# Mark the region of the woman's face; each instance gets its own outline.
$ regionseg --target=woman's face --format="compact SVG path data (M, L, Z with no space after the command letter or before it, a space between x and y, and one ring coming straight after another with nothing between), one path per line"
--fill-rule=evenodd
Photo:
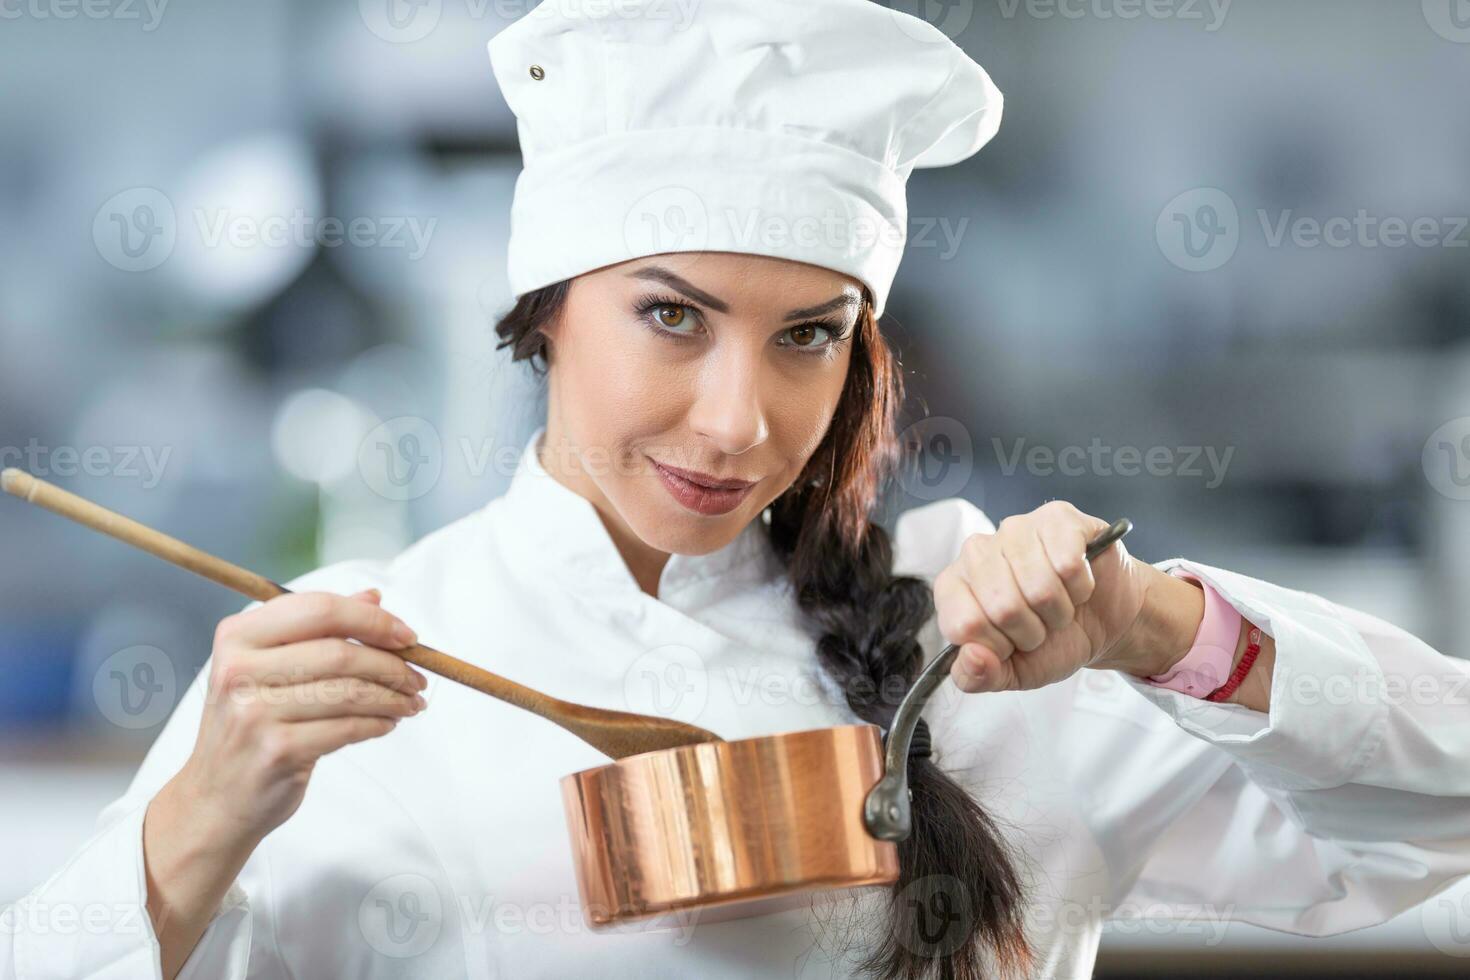
M622 544L630 537L661 553L703 554L723 546L794 482L826 433L844 387L861 299L861 283L836 271L787 260L727 252L693 252L648 256L580 275L572 283L559 321L545 330L550 340L549 413L544 457L547 468L596 505ZM744 489L714 490L699 481L740 481Z

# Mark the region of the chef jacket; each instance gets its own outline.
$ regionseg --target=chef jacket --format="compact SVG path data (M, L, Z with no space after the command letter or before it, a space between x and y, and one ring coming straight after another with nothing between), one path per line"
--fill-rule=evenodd
M1470 870L1470 667L1383 620L1314 595L1180 557L1156 565L1190 569L1276 641L1270 712L1207 702L1112 671L1086 669L1037 691L969 694L946 682L926 709L936 761L982 803L1020 854L1039 977L1090 977L1105 918L1147 916L1198 936L1202 954L1233 921L1316 937L1379 923L1427 899ZM555 724L430 674L426 709L385 736L347 746L319 760L298 813L265 837L238 877L179 975L214 980L253 978L848 977L882 928L882 887L832 892L803 906L730 921L699 922L697 912L663 916L641 931L594 932L582 921L559 779L608 759ZM423 642L567 701L679 717L730 739L858 722L817 662L786 577L759 519L714 553L670 556L653 597L639 589L591 503L547 475L532 448L544 427L528 440L506 494L421 538L390 560L348 560L314 570L288 583L294 591L382 589L382 604L415 628ZM188 758L199 726L207 669L196 675L123 796L102 809L95 834L53 876L12 907L0 936L0 974L25 980L160 978L160 951L148 916L141 832L146 803ZM895 571L934 579L972 533L995 531L983 511L959 498L912 507L894 523ZM926 659L945 646L932 616L920 637Z

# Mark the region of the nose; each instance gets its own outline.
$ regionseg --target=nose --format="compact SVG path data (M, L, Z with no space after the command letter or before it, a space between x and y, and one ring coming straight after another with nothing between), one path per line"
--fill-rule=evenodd
M769 437L769 425L762 397L761 358L759 352L728 349L708 358L698 378L698 389L690 410L689 425L694 432L707 439L723 453L736 456L764 442Z

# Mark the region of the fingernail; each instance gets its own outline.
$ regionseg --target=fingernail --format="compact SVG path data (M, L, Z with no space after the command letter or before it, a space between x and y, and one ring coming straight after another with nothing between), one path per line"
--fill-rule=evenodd
M404 623L400 621L395 623L393 631L394 638L404 646L413 645L417 640L416 634Z
M413 700L415 707L415 712L422 711L427 705L426 700L421 695L415 694Z
M426 689L428 684L427 678L422 674L415 671L414 675L417 685L417 689L421 691Z

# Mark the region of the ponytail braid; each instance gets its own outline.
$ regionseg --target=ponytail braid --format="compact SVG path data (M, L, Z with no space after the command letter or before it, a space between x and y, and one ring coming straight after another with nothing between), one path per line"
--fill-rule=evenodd
M774 549L785 563L798 605L817 636L816 655L856 716L888 731L900 701L924 664L917 634L934 613L932 593L923 578L893 575L890 535L869 518L884 482L898 463L896 423L903 382L865 297L847 383L828 433L799 480L772 504L769 532ZM1026 970L1032 958L1022 923L1022 886L1008 847L992 819L966 791L921 752L908 758L914 830L899 845L900 875L889 896L890 925L880 945L863 957L862 970L876 977L915 980L930 976L968 980L981 977L980 950L987 947L1003 974ZM927 740L927 726L921 722L914 741Z

